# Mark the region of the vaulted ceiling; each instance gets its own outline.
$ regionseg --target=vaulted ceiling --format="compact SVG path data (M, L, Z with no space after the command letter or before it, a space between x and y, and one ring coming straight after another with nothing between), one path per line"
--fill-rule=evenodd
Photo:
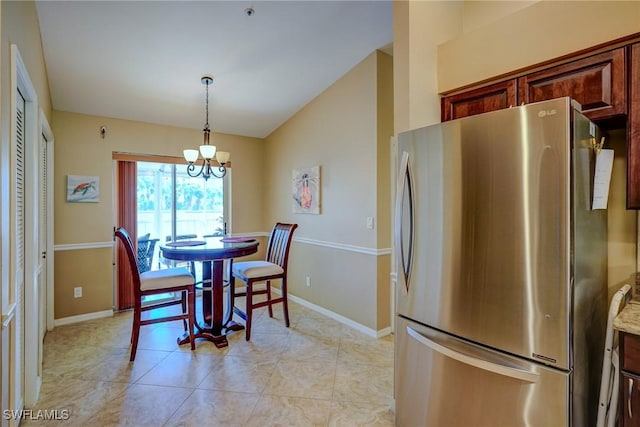
M210 90L210 124L213 131L248 136L265 137L377 48L391 50L392 36L392 1L65 1L47 0L36 3L53 106L57 110L192 128L202 128L205 118L205 88L200 81L202 75L209 74L215 78Z

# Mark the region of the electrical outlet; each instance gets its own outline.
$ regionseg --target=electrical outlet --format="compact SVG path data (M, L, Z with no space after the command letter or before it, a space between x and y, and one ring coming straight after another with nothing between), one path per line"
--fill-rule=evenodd
M309 287L310 287L310 276L306 276L306 286Z
M74 298L78 298L82 297L82 287L74 287Z

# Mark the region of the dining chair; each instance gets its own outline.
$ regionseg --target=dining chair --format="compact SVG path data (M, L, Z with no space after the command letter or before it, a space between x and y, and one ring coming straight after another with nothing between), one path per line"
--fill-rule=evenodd
M139 239L137 241L137 260L138 268L141 273L151 270L156 243L160 240L158 239L149 239L147 234L147 238Z
M195 291L194 278L188 270L182 267L148 271L141 273L138 268L137 259L129 233L123 228L116 228L115 235L120 241L126 251L133 282L134 304L133 322L131 340L131 350L130 361L134 361L136 354L139 337L140 327L145 325L178 320L186 321L191 346L191 350L195 350L195 342L193 332L195 320ZM166 292L180 292L181 299L142 306L142 297ZM179 304L183 307L181 314L143 319L141 317L142 312L172 306Z
M269 316L273 317L272 305L282 303L286 328L290 324L288 311L287 288L287 268L289 252L294 231L299 226L295 224L276 223L271 232L268 243L265 260L234 262L232 263L230 279L230 292L233 292L234 297L245 296L245 307L244 311L234 305L233 312L246 321L246 340L250 341L250 336L253 310L264 306L268 307ZM281 296L277 298L271 298L271 280L281 280ZM235 285L236 277L246 283L243 291L236 290ZM257 295L266 295L266 300L254 302L253 297ZM253 287L264 283L265 287L259 286Z

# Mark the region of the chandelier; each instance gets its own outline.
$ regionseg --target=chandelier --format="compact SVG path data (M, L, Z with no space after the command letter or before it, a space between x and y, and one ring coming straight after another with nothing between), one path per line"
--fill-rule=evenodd
M219 178L226 176L226 169L225 165L229 160L230 156L230 152L218 151L216 154L216 145L210 145L210 130L208 118L209 114L209 86L213 81L213 77L205 75L201 79L202 84L206 85L206 112L205 123L203 131L204 135L204 143L199 147L199 151L195 149L186 149L183 151L184 157L188 164L187 169L188 176L195 177L202 176L206 181L212 176ZM201 154L203 159L202 165L196 173L198 155ZM213 163L215 157L217 165Z

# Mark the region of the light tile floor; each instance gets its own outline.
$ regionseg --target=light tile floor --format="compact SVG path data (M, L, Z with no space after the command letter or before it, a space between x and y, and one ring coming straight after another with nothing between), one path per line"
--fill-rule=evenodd
M62 425L67 426L383 426L393 426L393 336L373 339L351 328L297 304L290 303L291 328L285 328L280 308L274 309L274 319L269 318L266 308L255 311L251 342L245 342L243 330L229 336L229 348L218 349L208 341L198 341L195 353L186 345L178 347L175 340L182 332L181 322L155 324L142 327L136 362L128 363L131 313L119 313L112 318L95 320L55 328L45 336L42 389L32 415L41 410L68 410L68 420L48 420L24 419L20 426Z

